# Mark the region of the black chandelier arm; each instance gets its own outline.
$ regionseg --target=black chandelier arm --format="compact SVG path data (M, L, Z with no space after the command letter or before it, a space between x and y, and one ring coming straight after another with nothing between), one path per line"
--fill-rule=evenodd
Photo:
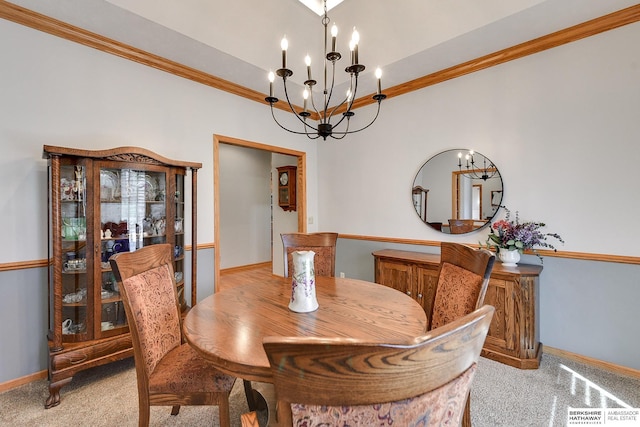
M309 89L309 96L311 100L311 105L316 114L320 117L322 117L315 104L315 103L313 95L312 86L310 86Z
M341 136L335 136L333 131L331 135L330 135L332 139L341 140L348 134L352 132L349 132L349 128L350 122L349 118L347 118L347 122L346 129L342 132L336 132L336 133Z
M307 123L307 118L309 117L310 113L306 112L299 114L303 117L304 129L304 133L309 139L314 140L312 139L317 139L321 136L319 130ZM314 131L314 132L310 134L309 132L309 128Z
M374 117L369 124L359 129L355 130L347 131L348 130L342 131L336 131L334 130L331 136L335 139L342 139L340 138L334 137L333 134L345 135L348 134L359 132L364 130L371 126L376 120L378 117L380 111L380 107L381 101L378 101L378 104L376 113Z
M286 99L291 111L296 118L306 127L307 126L313 129L314 129L317 133L318 129L311 125L307 123L305 119L301 118L299 114L297 113L293 107L289 98L286 82L286 78L283 77L283 83L285 95ZM306 134L306 132L299 132L291 131L289 132L301 134ZM284 128L281 124L280 126ZM272 114L273 116L273 111Z
M330 114L326 117L326 112L328 111L330 102L333 96L333 92L335 85L335 61L331 61L332 63L332 69L331 84L328 96L328 98L325 94L325 99L323 111L325 115L324 120L324 122L328 123L336 109L337 108L344 103L344 101L336 106ZM326 60L325 58L325 69L326 67ZM326 81L325 83L325 91L326 89Z
M349 101L346 111L338 122L332 127L337 128L345 118L348 118L353 115L349 113L351 113L352 106L355 99L355 94L357 93L358 79L357 73L355 76L355 87L353 83L354 77L352 74L350 88L351 94L351 99L347 98L339 104L335 106L329 115L328 120L332 118L337 109Z
M294 131L287 128L280 123L277 119L274 112L273 104L271 104L271 111L272 117L278 126L282 128L284 130L293 134L306 135L312 139L316 139L320 136L314 137L312 138L307 131L302 132L298 131ZM305 125L305 130L307 126L317 132L317 129L303 121Z

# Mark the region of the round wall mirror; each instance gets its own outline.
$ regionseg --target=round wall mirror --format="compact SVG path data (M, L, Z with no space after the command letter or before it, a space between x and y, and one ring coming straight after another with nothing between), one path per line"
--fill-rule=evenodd
M456 149L442 152L429 159L419 170L414 180L412 188L412 199L415 210L422 221L436 230L449 234L460 234L472 232L481 229L491 222L502 202L503 194L503 181L497 168L492 161L480 153L467 149Z

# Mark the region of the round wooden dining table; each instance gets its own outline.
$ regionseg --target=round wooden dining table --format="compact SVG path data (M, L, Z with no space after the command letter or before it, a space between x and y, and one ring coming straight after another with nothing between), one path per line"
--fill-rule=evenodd
M269 336L295 337L300 336L357 338L388 343L404 343L408 340L424 333L427 325L426 315L422 307L413 299L401 292L386 286L354 279L316 276L316 292L319 308L315 311L307 313L298 313L288 310L291 293L291 279L283 278L281 285L270 282L241 285L214 293L191 308L183 321L183 329L186 340L196 351L226 373L246 380L271 383L272 378L268 359L262 345L263 338Z

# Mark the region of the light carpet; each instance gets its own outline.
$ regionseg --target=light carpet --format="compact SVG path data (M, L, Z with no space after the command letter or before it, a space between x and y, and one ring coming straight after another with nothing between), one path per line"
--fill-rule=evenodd
M568 407L640 407L640 380L619 375L554 356L545 354L538 370L520 370L481 357L472 389L472 422L474 427L508 426L513 427L550 427L566 425ZM47 380L39 380L0 394L0 426L136 426L138 418L137 393L133 358L78 373L72 382L61 390L61 405L47 410L43 407L48 394ZM218 426L218 407L194 407L184 406L178 416L170 416L170 407L151 407L151 426ZM232 392L230 409L232 426L240 426L240 414L248 411L241 379L238 380Z

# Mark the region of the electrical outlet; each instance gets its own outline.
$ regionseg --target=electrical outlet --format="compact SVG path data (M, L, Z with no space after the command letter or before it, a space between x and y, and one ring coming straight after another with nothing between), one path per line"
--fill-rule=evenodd
M344 272L340 272L340 274L339 272L340 278L345 278L345 274Z
M314 221L313 216L309 216L308 219L308 224L310 224L310 225L314 223Z

